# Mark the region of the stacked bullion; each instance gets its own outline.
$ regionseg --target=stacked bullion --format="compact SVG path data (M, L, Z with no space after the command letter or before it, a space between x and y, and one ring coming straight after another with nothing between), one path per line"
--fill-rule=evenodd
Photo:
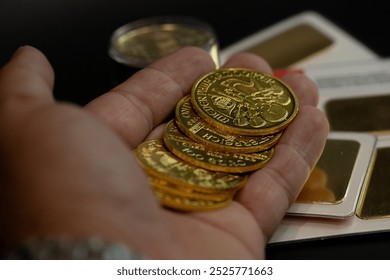
M250 173L264 166L272 157L274 149L284 130L296 116L298 109L297 99L291 89L280 80L268 74L247 69L237 68L222 68L209 73L198 79L192 88L191 95L183 97L176 106L175 119L168 122L165 128L163 140L153 140L142 143L136 151L139 161L150 177L150 182L162 205L179 210L194 211L217 209L229 205L236 191L243 187Z

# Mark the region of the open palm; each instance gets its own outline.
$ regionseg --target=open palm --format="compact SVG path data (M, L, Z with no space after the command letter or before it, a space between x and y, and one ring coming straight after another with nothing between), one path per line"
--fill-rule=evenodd
M220 210L192 213L180 213L160 207L149 185L144 172L135 159L133 151L140 143L148 139L161 137L163 123L172 112L176 104L185 94L189 94L192 85L198 77L214 69L213 62L206 52L197 48L185 48L156 62L135 74L116 88L92 101L83 108L71 104L57 103L52 96L54 76L49 63L41 53L32 47L23 47L0 72L0 128L4 135L0 140L1 165L4 171L0 176L0 211L8 214L0 216L5 232L0 237L2 248L10 248L29 236L67 235L78 236L99 236L108 240L119 241L151 258L164 259L239 259L265 258L265 244L298 194L322 152L328 131L327 118L316 108L318 94L314 84L301 74L289 74L283 78L295 92L299 99L300 107L296 118L283 135L270 162L264 167L251 175L245 187L239 192L231 205ZM271 72L270 67L260 58L252 54L242 53L231 58L223 67L239 67Z

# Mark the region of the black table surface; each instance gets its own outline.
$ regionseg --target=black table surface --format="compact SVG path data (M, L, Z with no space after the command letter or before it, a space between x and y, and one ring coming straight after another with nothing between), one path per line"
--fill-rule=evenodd
M82 105L113 87L117 82L113 68L113 62L107 53L109 37L114 30L124 24L145 17L161 15L180 15L197 17L210 23L216 31L221 49L237 41L254 32L267 27L297 13L310 10L318 12L342 28L382 57L390 56L390 41L388 30L390 10L384 1L376 3L372 1L357 3L353 1L262 1L256 0L230 1L196 0L192 1L106 0L0 0L0 65L4 64L20 45L32 45L44 52L54 67L56 75L55 96L58 100L67 101ZM267 258L272 259L390 259L390 233L384 232L318 240L271 246L267 247Z

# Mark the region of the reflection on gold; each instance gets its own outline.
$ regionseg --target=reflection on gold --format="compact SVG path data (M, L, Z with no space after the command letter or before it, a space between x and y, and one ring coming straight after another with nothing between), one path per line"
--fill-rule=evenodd
M246 50L247 51L260 55L268 61L274 69L284 68L308 58L319 52L325 50L333 44L333 40L309 24L300 24L278 34L277 35L257 44Z
M311 203L313 202L334 203L336 202L336 198L334 193L331 189L327 187L328 178L326 172L322 169L320 167L316 166L312 172L308 180L304 186L302 190L297 199L297 202Z
M323 152L316 166L298 198L298 202L307 203L333 203L331 204L341 203L346 195L353 168L356 160L360 145L359 143L353 140L328 139Z
M368 132L372 132L379 135L388 133L390 129L390 112L389 108L390 104L390 94L379 96L375 96L330 100L326 105L326 112L330 125L331 130L336 131L349 131Z
M368 178L363 189L361 198L360 198L357 211L357 216L363 219L388 218L390 217L390 168L390 148L387 147L377 149L376 154L375 162L372 164L368 174Z

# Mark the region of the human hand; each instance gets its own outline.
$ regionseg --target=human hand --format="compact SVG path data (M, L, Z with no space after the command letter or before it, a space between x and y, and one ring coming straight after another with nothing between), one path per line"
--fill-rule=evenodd
M196 48L186 48L164 58L137 73L108 93L92 101L83 108L74 105L55 102L52 96L54 74L46 58L34 48L24 47L18 51L0 73L0 157L1 166L0 185L0 223L4 229L0 236L0 244L6 250L31 236L68 235L78 237L99 236L106 240L119 241L153 259L257 259L266 257L264 251L266 243L303 186L323 149L328 131L328 125L325 117L316 107L318 99L317 89L309 79L299 74L288 74L283 79L295 92L299 100L300 108L297 117L284 133L271 160L266 166L252 174L247 183L230 206L216 211L191 213L180 213L162 208L155 198L144 172L135 159L133 151L143 140L161 137L161 124L172 111L181 97L189 92L192 85L199 76L213 70L213 62L206 52ZM240 54L233 57L224 67L241 67L270 72L270 67L260 58L251 54Z

